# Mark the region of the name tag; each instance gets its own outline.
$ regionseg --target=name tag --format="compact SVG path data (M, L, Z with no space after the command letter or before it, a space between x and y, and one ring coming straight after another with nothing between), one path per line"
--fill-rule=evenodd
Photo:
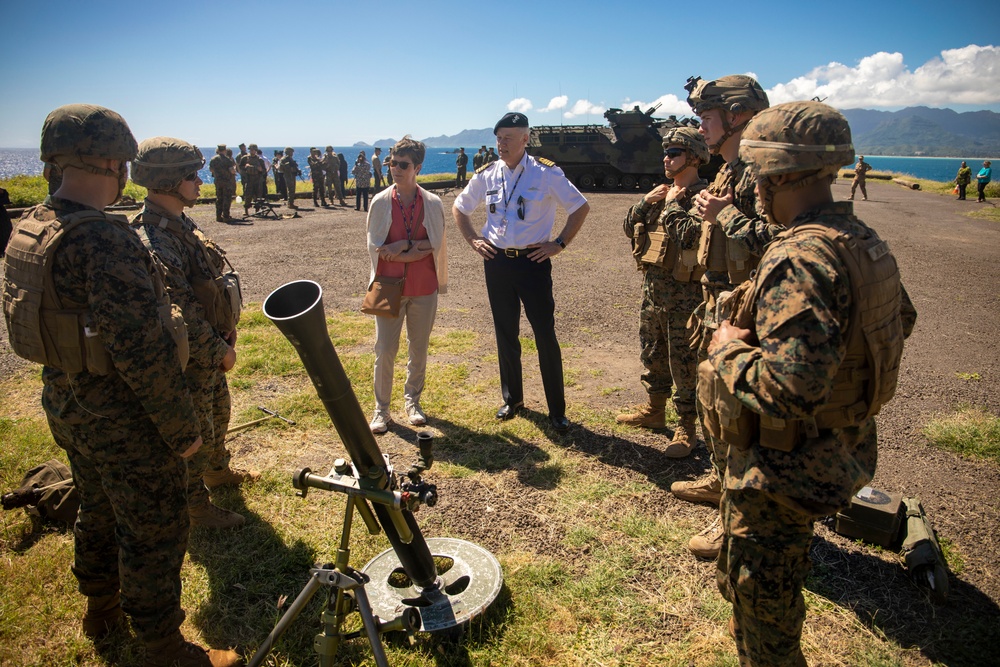
M495 195L499 193L499 190L495 190L489 190L486 192L486 196Z

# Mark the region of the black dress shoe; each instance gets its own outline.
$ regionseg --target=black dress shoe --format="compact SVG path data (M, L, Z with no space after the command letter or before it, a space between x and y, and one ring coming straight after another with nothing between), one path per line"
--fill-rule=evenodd
M523 406L523 402L519 402L512 404L505 403L496 413L496 418L499 420L507 420L512 419Z
M564 416L550 416L550 422L554 429L559 432L566 432L569 428L569 420Z

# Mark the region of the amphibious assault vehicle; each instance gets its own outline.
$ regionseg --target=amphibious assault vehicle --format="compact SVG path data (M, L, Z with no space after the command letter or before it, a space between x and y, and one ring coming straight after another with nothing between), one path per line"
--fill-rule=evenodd
M667 129L684 125L698 127L698 121L693 118L678 119L674 115L666 119L654 118L653 113L660 107L659 103L644 112L637 106L627 112L613 107L603 114L611 127L592 125L540 126L532 127L527 151L533 156L547 158L555 162L580 189L633 190L637 187L645 192L664 180L662 136Z

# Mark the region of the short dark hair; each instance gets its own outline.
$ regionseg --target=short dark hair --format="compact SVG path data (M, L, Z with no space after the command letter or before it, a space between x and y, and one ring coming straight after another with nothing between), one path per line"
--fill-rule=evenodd
M396 156L407 154L411 156L415 165L422 165L426 152L426 147L424 143L413 139L410 135L406 135L395 144L392 149L392 154Z

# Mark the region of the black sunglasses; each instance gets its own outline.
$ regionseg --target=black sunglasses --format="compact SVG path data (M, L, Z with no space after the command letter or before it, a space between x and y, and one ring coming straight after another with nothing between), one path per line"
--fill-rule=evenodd
M194 182L195 181L199 178L198 172L192 172L192 173L184 177L184 181Z
M524 204L525 204L523 196L519 196L517 201L518 205L517 214L520 220L525 220L525 211Z
M391 167L398 168L404 171L408 170L412 163L408 161L401 161L391 160L390 163Z
M686 149L675 147L671 147L664 150L664 155L672 159L686 153Z

